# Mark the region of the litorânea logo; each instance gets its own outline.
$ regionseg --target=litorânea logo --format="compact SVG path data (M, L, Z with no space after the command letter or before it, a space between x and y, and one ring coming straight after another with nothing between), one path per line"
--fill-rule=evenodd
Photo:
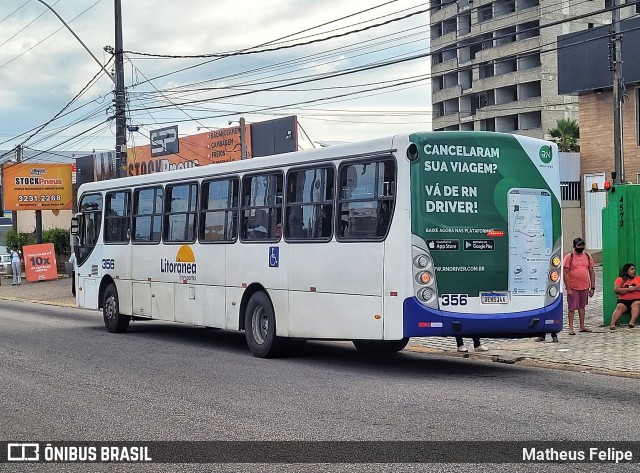
M178 274L181 280L195 282L196 280L197 265L195 261L195 257L191 248L187 245L182 245L179 249L176 255L176 261L172 262L165 258L161 258L160 263L160 269L161 273L169 273Z
M539 156L541 160L544 164L547 164L551 162L552 158L552 147L549 145L545 145L540 148L539 152Z

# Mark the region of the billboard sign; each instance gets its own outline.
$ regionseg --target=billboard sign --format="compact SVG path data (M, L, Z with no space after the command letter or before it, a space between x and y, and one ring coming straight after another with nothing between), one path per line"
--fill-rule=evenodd
M30 164L4 163L2 169L3 194L5 210L53 210L72 209L72 164Z
M52 243L40 244L24 246L23 248L25 268L26 277L28 282L32 282L46 280L53 280L57 279L57 265L54 247Z
M179 153L179 146L178 127L175 126L164 128L157 130L151 131L150 138L151 156L154 157L162 156Z
M177 126L154 131L151 135L152 144L127 149L127 176L141 175L159 172L163 172L217 163L241 160L241 150L240 127L238 126L214 130L180 138L180 144L178 152ZM245 125L245 137L247 152L247 157L251 157L251 140L250 125ZM177 150L171 153L160 154L161 149ZM175 129L175 142L173 136L168 130Z

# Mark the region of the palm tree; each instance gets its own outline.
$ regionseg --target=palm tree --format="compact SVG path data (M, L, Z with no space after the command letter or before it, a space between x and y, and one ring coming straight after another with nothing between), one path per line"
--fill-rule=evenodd
M576 120L570 119L559 119L555 128L548 130L554 142L558 144L560 151L576 152L580 150L579 140L580 136L579 126Z

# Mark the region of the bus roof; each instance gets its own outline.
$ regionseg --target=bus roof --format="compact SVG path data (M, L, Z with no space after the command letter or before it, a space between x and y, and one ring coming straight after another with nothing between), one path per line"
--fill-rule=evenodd
M443 133L450 134L456 139L471 139L478 136L494 135L497 141L501 138L517 136L518 140L522 142L544 142L544 140L518 135L497 132L477 131L432 131L426 132L408 133L366 141L342 144L332 146L240 160L224 163L218 163L165 172L159 172L108 180L92 182L84 184L80 187L79 194L92 191L157 184L175 180L201 179L209 176L214 177L218 175L249 172L272 167L286 167L306 164L324 160L353 157L391 152L398 138L406 138L413 134L429 135L437 134L441 137ZM158 157L151 160L161 161L163 157Z
M148 185L175 180L195 179L222 174L244 173L271 167L292 166L313 162L341 157L360 156L370 154L377 154L391 151L394 137L388 137L368 141L344 144L326 147L241 160L224 163L216 163L184 169L168 171L87 183L81 186L79 193L115 188ZM161 161L161 157L151 159Z

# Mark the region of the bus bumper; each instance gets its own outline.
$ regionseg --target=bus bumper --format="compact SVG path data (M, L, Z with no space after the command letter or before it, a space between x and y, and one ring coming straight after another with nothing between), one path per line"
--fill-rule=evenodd
M510 313L490 314L454 313L428 308L419 303L415 297L405 299L403 305L404 337L451 336L469 336L476 335L488 338L507 338L530 337L540 335L544 333L555 333L562 330L563 314L562 293L552 304L544 308L527 311Z

